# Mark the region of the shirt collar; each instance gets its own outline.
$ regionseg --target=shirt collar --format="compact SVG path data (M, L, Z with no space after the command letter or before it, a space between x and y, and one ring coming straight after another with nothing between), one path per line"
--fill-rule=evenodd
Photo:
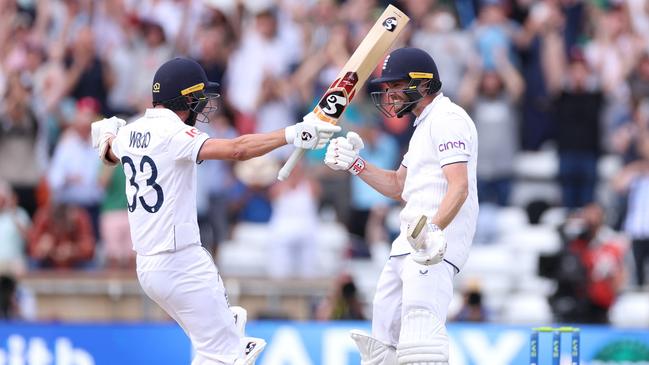
M148 108L145 112L145 117L150 118L159 118L163 117L167 118L171 118L179 120L181 119L177 116L177 114L170 110L165 108Z
M422 112L415 120L413 124L415 128L419 123L425 119L430 112L434 109L436 105L443 101L441 100L447 99L443 94L441 91L433 100L430 104L426 106Z

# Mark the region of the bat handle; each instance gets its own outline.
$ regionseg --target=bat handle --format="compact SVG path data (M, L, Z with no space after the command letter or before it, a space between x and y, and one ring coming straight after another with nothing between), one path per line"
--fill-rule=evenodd
M296 148L283 166L279 171L278 176L278 180L283 181L288 177L295 166L300 159L304 154L306 150L301 148Z

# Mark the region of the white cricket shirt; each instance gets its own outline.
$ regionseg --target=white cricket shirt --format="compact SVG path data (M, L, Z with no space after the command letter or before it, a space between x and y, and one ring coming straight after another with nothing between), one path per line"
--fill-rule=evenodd
M440 93L423 111L414 123L415 129L402 163L407 168L407 172L402 197L406 203L400 215L400 234L392 245L391 256L403 255L412 251L406 237L409 223L413 222L420 214L425 214L429 217L434 217L446 193L448 184L442 170L443 166L455 163L467 163L468 173L468 196L457 215L444 230L448 244L445 259L459 270L465 264L475 231L478 213L478 205L476 179L477 155L478 142L475 125L467 113Z
M120 129L112 145L112 151L120 160L123 165L126 178L126 193L128 204L128 214L133 247L139 255L148 255L179 250L190 245L200 245L196 208L196 167L197 157L203 143L208 139L208 135L193 127L186 125L172 110L157 108L147 110L144 116Z

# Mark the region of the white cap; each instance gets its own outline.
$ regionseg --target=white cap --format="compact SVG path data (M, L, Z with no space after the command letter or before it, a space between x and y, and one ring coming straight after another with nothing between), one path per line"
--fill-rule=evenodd
M203 2L206 6L220 11L227 16L231 16L235 13L236 5L236 0L203 0Z

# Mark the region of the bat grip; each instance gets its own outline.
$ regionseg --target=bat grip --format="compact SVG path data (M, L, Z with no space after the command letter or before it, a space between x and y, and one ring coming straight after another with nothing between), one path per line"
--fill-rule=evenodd
M278 180L283 181L288 177L295 166L299 160L304 154L306 150L301 148L296 148L283 166L279 171L278 176Z

